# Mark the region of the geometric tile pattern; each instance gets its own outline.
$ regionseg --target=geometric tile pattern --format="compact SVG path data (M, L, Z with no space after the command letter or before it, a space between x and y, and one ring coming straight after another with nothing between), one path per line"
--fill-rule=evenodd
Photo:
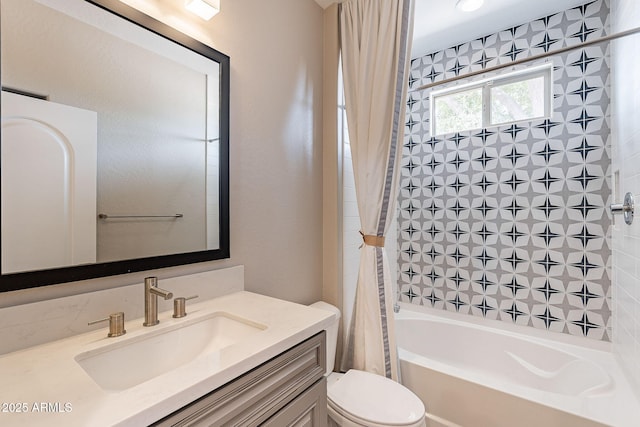
M606 206L610 203L609 45L603 44L576 49L544 60L553 63L553 113L552 118L432 137L429 133L429 89L409 93L398 208L398 281L401 299L406 302L601 340L610 340L610 236L611 218ZM571 9L412 60L410 88L586 41L606 35L609 10L606 1L596 0ZM511 72L511 67L496 73ZM482 74L476 80L491 77Z

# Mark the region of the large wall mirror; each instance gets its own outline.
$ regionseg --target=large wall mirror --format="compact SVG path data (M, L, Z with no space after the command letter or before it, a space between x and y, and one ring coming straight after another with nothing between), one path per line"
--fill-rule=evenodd
M1 128L1 262L0 291L15 290L229 257L229 57L116 0L0 0Z

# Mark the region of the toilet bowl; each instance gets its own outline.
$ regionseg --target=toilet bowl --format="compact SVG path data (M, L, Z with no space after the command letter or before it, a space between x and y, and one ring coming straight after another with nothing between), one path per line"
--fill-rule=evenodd
M329 425L333 425L349 427L387 427L391 426L404 427L425 427L425 407L421 400L407 388L396 382L377 374L356 370L350 370L344 374L332 372L334 367L340 312L337 308L324 302L316 302L310 306L334 313L334 322L327 330L327 373L327 396L329 420Z

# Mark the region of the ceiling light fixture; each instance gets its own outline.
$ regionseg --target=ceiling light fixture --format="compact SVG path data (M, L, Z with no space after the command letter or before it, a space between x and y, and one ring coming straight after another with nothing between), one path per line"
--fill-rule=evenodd
M214 16L220 11L220 0L186 0L185 5L186 9L187 9L200 17L205 20L210 20Z
M478 9L483 5L484 1L485 0L458 0L456 4L456 8L460 10L465 12L469 12L474 11Z

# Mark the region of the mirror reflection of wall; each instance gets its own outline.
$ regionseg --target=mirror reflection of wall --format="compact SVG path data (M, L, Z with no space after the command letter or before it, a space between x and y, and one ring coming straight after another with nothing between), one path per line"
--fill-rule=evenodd
M97 112L97 191L96 214L106 214L113 217L101 220L95 217L97 233L96 260L102 262L198 251L218 248L218 104L219 70L217 64L83 1L55 0L1 0L1 20L2 86L42 95L52 102ZM169 216L181 214L179 218L149 218L149 216ZM3 252L12 250L10 245L5 245L3 229ZM18 182L6 182L3 175L3 185L22 185ZM113 218L120 215L144 218ZM3 122L3 148L6 141Z

